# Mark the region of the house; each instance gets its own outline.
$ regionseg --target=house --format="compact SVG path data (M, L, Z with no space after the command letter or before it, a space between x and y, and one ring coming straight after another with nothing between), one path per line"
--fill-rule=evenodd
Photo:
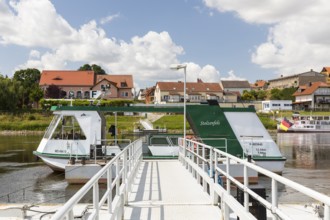
M55 85L59 87L63 94L64 98L83 98L87 99L91 97L90 90L94 85L95 81L95 75L94 71L77 71L63 70L59 71L55 70L45 70L41 72L41 77L38 85L45 91L50 85ZM63 96L59 94L59 98Z
M244 80L245 81L239 80L222 80L221 79L220 84L222 88L225 93L230 92L234 92L239 96L241 96L242 95L244 90L249 91L251 91L251 87L248 81Z
M323 67L323 68L320 73L324 75L325 75L325 77L326 81L325 81L329 86L330 84L330 67Z
M154 85L153 87L147 88L146 87L145 94L145 102L146 104L150 104L154 103L155 89L156 88Z
M55 85L59 87L62 95L57 96L60 97L76 99L83 99L98 98L111 99L115 98L126 99L132 99L133 97L132 93L133 83L133 79L131 75L98 75L93 72L95 71L82 71L60 70L44 70L41 74L39 85L44 91L51 85Z
M281 110L292 110L292 100L265 100L267 101L262 101L262 109L260 109L264 112L267 112Z
M255 83L251 84L250 85L251 89L254 90L266 90L268 86L268 85L267 81L263 80L257 80Z
M314 72L312 68L310 71L298 74L287 76L284 77L283 75L279 78L273 79L268 81L268 88L271 89L276 88L280 89L294 87L298 87L306 84L312 82L326 82L326 80L325 75L318 72Z
M293 104L293 108L297 110L313 110L318 109L316 110L329 109L330 107L330 86L324 82L312 82L305 85L300 86L297 91L292 95L295 96L295 101Z
M140 89L136 97L137 97L137 100L141 101L145 101L145 95L146 89Z
M223 97L223 93L219 83L205 83L200 81L198 82L186 82L186 100L189 102L202 102L207 100L211 100L211 99L220 101ZM167 103L184 102L184 83L180 81L178 82L157 82L155 89L155 98L154 103Z
M96 82L97 83L93 86L92 91L101 91L105 86L106 90L105 93L104 98L109 99L117 98L124 99L132 99L134 98L132 93L133 85L133 79L132 75L97 75ZM107 91L107 86L109 87L110 86Z

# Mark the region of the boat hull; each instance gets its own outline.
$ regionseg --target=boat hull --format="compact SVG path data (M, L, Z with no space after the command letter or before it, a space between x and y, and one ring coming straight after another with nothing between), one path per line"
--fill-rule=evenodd
M270 171L278 174L282 174L286 160L285 157L284 159L280 159L272 160L271 159L267 160L253 160L254 163L259 166Z
M38 155L38 157L42 159L44 163L50 167L53 171L58 172L64 172L65 170L65 166L68 164L69 160L70 159L64 158L57 158L44 156Z

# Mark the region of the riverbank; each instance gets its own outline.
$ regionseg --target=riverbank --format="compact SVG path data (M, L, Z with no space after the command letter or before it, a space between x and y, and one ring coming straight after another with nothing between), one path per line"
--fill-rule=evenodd
M2 130L4 131L0 131L0 136L19 136L36 135L42 135L46 132L44 131L38 131L22 130Z

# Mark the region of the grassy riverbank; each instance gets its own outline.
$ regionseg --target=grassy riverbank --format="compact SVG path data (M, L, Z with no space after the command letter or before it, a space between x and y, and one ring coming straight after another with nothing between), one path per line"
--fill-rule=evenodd
M0 114L0 134L6 135L17 134L42 134L49 125L53 116L52 114L44 114L40 112L33 112L29 113L25 112L26 113L13 114L15 113L4 113ZM165 115L153 123L154 127L165 128L171 133L175 133L182 132L183 128L183 115ZM119 131L125 133L129 133L139 126L139 120L145 117L137 116L124 116L118 115L117 119L117 123ZM265 128L269 130L275 130L277 122L275 118L291 117L292 113L291 111L284 111L286 112L274 113L270 113L266 114L260 113L258 115ZM330 115L330 112L300 112L301 115ZM115 119L114 115L106 115L107 125L115 124ZM191 129L187 122L187 130Z

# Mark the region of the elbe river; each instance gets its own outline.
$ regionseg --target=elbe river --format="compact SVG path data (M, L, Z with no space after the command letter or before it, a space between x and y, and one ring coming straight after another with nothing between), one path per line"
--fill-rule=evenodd
M55 173L40 160L36 162L36 158L32 153L37 147L42 137L43 136L0 136L0 203L30 203L34 204L53 203L62 203L68 200L81 186L79 185L69 185L65 180L63 173ZM283 176L325 194L330 195L330 134L324 133L280 133L282 134L273 133L272 136L279 146L282 153L287 159ZM293 190L281 186L279 194L279 202L297 202L306 203L310 201L302 197ZM265 186L269 195L270 182L261 176L259 183ZM85 199L89 202L89 197Z

